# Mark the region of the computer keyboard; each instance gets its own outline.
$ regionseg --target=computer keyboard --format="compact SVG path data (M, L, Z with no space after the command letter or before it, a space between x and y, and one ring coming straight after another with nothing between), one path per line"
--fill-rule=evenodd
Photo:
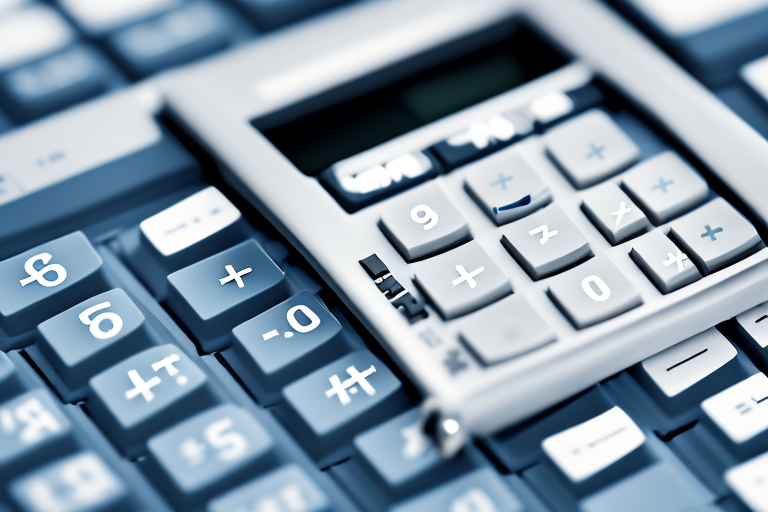
M148 511L267 512L363 511L462 512L767 511L768 507L768 205L768 154L767 5L763 0L666 2L651 0L384 0L350 3L334 0L114 0L0 1L0 264L0 512Z

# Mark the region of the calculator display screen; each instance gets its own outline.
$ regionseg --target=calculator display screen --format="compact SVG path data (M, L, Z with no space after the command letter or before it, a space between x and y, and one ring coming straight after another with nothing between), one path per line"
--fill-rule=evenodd
M517 23L507 27L503 37L494 39L488 44L481 45L450 60L423 66L415 72L379 88L369 88L361 95L354 96L287 122L266 128L257 119L252 123L299 169L306 174L315 175L334 163L453 113L499 94L556 69L565 64L569 59L525 25Z

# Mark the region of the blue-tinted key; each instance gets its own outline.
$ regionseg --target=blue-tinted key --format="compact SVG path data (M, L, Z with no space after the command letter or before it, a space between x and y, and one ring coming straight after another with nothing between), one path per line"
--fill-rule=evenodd
M223 348L230 341L220 339L237 325L285 299L288 292L284 274L255 241L250 240L187 267L168 276L169 290L168 304L195 336L205 351L209 352Z
M102 260L83 233L77 231L29 250L6 260L0 262L0 328L11 337L35 328L42 321L78 303L97 292L102 291L106 286L100 272L102 265Z
M5 401L21 392L25 388L17 369L13 362L6 353L0 351L0 403Z
M47 360L69 388L73 390L85 386L89 378L108 367L139 351L149 347L152 341L143 315L122 289L114 289L93 297L38 325L38 347ZM85 391L77 398L84 398Z
M330 505L327 497L318 486L299 466L292 464L275 470L235 489L211 501L208 505L207 512L229 512L243 510L285 512L330 512Z
M279 392L283 386L342 355L344 349L341 332L341 326L332 314L310 293L302 292L233 329L233 345L224 355L261 404L270 404L279 400Z
M94 452L86 451L54 461L39 469L10 482L9 492L17 506L25 512L121 512L129 510L129 489L116 473Z
M489 468L482 468L474 471L466 475L450 481L438 487L402 503L389 510L393 512L425 512L429 511L474 512L522 512L526 510L524 505L505 484L498 473Z
M346 3L350 0L288 0L277 2L273 0L236 0L242 7L251 14L259 28L266 30L293 22L332 7Z
M0 480L6 479L11 475L27 470L41 463L48 458L65 453L73 449L72 424L61 411L48 392L42 389L35 389L0 404Z
M377 358L368 351L356 351L306 376L283 389L284 404L279 411L283 413L288 427L295 432L306 448L316 459L321 459L351 439L353 435L395 414L408 405L408 400L397 377Z
M273 439L248 411L230 404L225 404L199 414L151 438L148 443L147 471L177 507L181 508L203 502L212 496L246 480L249 476L262 471L274 464Z
M148 349L106 370L92 378L89 383L89 397L86 404L93 417L125 455L132 458L142 451L144 441L150 436L188 416L204 409L213 404L214 400L208 387L207 376L186 354L177 347L169 344Z

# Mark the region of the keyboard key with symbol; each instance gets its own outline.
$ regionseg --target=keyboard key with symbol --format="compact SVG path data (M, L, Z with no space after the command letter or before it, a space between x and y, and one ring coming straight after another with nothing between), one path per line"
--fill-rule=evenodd
M725 480L728 485L745 504L752 510L758 512L763 512L768 511L768 452L731 468L725 472Z
M472 241L446 253L434 257L426 261L414 264L415 279L417 283L445 319L451 319L476 310L510 293L512 289L509 279L496 265L476 241Z
M761 370L768 371L768 303L763 303L737 316L736 319L737 342L741 341L740 345Z
M502 228L502 244L526 271L535 279L547 277L577 263L592 254L591 248L587 239L559 205L553 204L527 217Z
M609 241L614 245L618 244L646 230L650 225L646 216L621 189L612 183L607 183L584 192L582 206L584 211L590 219Z
M654 230L633 241L630 256L662 293L669 293L700 279L701 274L686 253L682 252L672 241L659 230Z
M285 299L288 295L287 283L283 272L254 240L250 240L187 267L168 276L169 290L168 305L196 337L205 352L210 352L225 348L230 341L226 335L235 326Z
M701 407L708 417L727 438L741 455L755 454L768 448L768 377L762 373L757 373L744 380L708 398L701 403Z
M659 225L687 212L706 201L709 194L709 189L705 180L685 161L678 154L671 151L667 151L639 164L628 171L622 176L623 185L628 192L644 209L654 224Z
M749 254L760 242L760 238L755 229L742 215L722 198L717 198L671 223L671 234L702 271L708 273L714 272Z
M142 452L143 444L148 437L188 416L213 404L214 400L206 374L180 349L172 345L164 345L146 350L135 355L93 377L89 383L89 397L86 401L87 407L94 419L127 457L134 458Z
M611 118L608 114L601 110L590 110L555 127L545 134L544 139L549 154L561 168L576 188L584 188L595 184L625 169L636 162L641 155L638 147Z

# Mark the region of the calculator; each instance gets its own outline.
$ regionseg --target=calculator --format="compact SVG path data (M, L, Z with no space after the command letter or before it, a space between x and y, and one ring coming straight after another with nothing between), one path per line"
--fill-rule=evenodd
M60 0L49 2L13 0L0 7L0 512L149 511L265 512L378 511L471 512L768 511L768 147L768 3L763 0L482 0L283 0Z

